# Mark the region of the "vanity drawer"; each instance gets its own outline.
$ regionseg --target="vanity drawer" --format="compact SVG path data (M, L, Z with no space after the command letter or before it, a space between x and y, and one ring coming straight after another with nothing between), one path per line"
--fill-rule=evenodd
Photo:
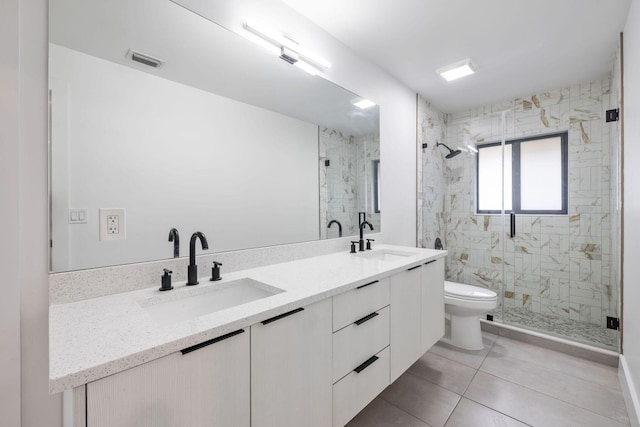
M336 331L371 313L389 305L389 277L368 283L357 288L340 295L333 297L333 331Z
M380 393L382 392L389 383L389 347L374 355L377 359L370 364L358 373L353 371L333 386L333 427L342 427L348 422Z
M333 384L350 372L357 366L364 362L372 355L377 353L389 345L389 308L388 306L380 310L373 312L333 334Z

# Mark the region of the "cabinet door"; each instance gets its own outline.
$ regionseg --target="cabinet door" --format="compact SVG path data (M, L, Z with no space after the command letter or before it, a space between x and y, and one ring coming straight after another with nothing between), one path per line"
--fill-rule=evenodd
M197 349L193 347L167 356L88 384L87 389L87 427L121 427L246 426L250 425L250 340L248 329L245 333L229 334L219 341L213 340L211 344Z
M429 262L423 265L421 269L422 293L422 314L421 318L422 340L422 353L426 352L433 345L444 335L445 328L444 307L444 258L440 258Z
M251 409L252 427L326 427L332 425L332 323L331 298L255 325L251 327Z
M390 277L390 381L393 382L421 356L421 311L422 303L421 280L421 267L418 266Z

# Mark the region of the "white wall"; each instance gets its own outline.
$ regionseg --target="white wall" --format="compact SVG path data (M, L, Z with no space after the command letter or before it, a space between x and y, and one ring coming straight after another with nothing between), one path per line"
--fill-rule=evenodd
M19 118L19 76L17 71L19 62L19 32L17 19L19 1L13 0L3 2L3 10L0 16L0 57L2 61L0 68L0 90L3 94L0 98L0 184L0 217L3 223L2 239L3 243L0 247L0 269L3 273L3 291L0 300L0 412L3 424L9 426L20 426L20 306L19 257L16 247L19 241L18 184Z
M189 236L197 230L209 237L210 250L217 252L314 240L319 239L318 126L204 91L56 45L50 44L50 79L52 114L52 151L54 169L52 175L54 272L171 258L174 244L167 242L169 229L176 227L181 235L181 256L188 254ZM126 240L99 242L99 208L126 208ZM67 224L68 208L87 209L87 224Z
M624 102L623 110L624 144L623 154L624 158L623 172L624 186L624 218L623 303L623 353L629 368L629 373L637 388L640 384L640 316L640 312L635 305L640 302L640 249L640 185L640 170L638 166L640 162L640 78L640 9L640 3L636 0L631 2L631 7L624 31L623 50L623 80Z
M48 395L48 275L47 192L47 2L43 0L22 1L10 0L3 3L0 18L0 93L0 201L0 216L3 222L0 264L3 280L0 339L1 356L0 365L1 388L0 393L0 415L2 425L32 427L61 425L61 398ZM20 325L15 321L19 309ZM16 358L19 348L20 360Z

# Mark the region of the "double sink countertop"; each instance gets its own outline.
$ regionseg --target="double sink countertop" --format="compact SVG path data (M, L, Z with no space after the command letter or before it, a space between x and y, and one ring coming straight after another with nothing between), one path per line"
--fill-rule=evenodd
M184 282L173 283L174 289L160 293L160 275L157 285L145 289L63 304L51 305L49 311L50 393L61 392L125 370L208 340L350 290L364 284L446 255L446 251L389 245L378 245L373 250L352 254L347 251L228 273L222 272L222 280L213 282L204 275L208 272L206 266L200 266L200 285L187 287ZM259 298L249 302L241 303L254 298Z

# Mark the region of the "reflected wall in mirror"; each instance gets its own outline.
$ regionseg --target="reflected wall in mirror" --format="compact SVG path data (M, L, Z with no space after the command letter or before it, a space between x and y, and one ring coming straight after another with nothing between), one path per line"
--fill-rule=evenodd
M173 244L167 241L170 228L180 231L180 256L188 256L189 237L197 230L207 234L210 253L338 237L337 229L327 229L328 222L335 218L343 224L343 236L356 235L358 211L368 212L367 218L379 232L379 214L374 214L373 160L379 159L379 109L359 110L350 103L360 97L318 77L313 77L264 52L261 48L171 2L117 0L110 2L67 0L50 1L50 123L51 271L65 271L169 258L174 255ZM99 208L124 208L126 240L100 241ZM130 60L131 48L164 60L159 69Z

